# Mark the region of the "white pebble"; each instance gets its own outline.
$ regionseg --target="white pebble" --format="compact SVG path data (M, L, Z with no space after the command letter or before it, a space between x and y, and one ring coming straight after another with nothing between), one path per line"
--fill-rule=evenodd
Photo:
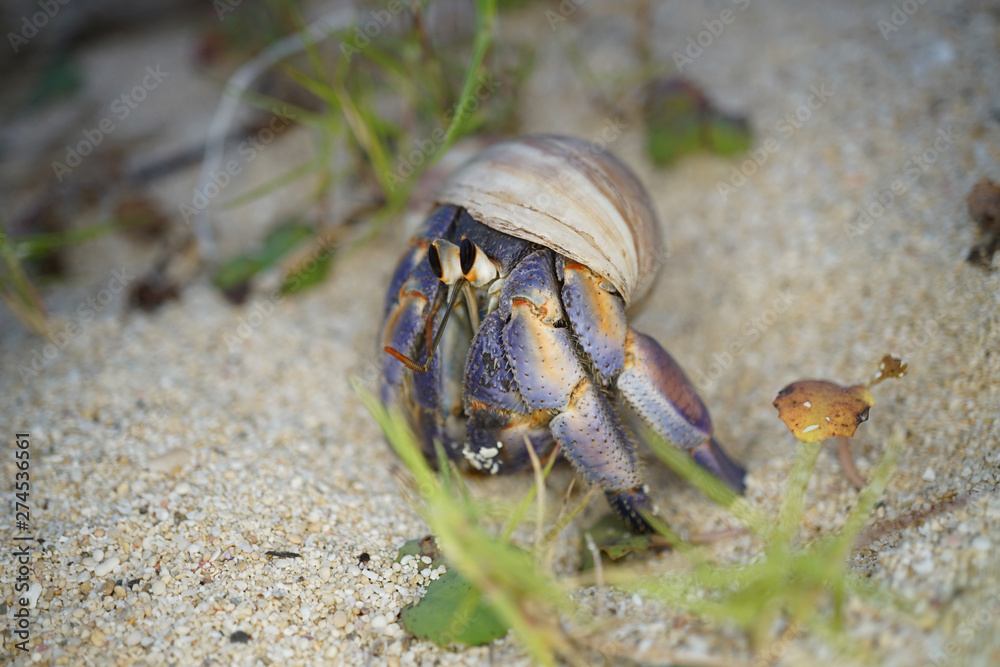
M166 586L164 582L160 580L157 580L152 583L151 590L154 595L162 595L166 590Z
M927 574L934 570L934 564L932 558L925 558L925 559L916 563L912 565L913 570L918 574Z
M936 474L934 470L929 466L923 473L922 478L925 481L934 481L936 478Z
M142 635L139 631L133 630L127 634L124 641L127 646L134 646L140 643Z
M188 449L178 447L169 450L163 454L150 460L147 465L148 469L155 472L171 473L181 468L191 458Z
M332 619L333 625L338 628L343 628L347 623L347 614L342 611L338 611L334 613Z
M984 536L978 536L972 540L972 547L977 550L982 551L989 551L992 545L991 540Z
M34 609L38 599L42 591L42 586L39 582L35 582L30 585L25 595L28 601L28 605L30 609Z
M94 575L98 577L102 577L108 574L118 565L120 561L118 556L112 556L94 568Z
M383 615L377 615L371 619L371 627L374 629L382 629L386 627L388 623L387 618Z

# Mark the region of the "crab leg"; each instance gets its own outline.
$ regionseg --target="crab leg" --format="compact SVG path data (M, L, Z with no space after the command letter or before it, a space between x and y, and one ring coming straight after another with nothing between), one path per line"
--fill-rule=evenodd
M417 265L405 281L401 283L395 303L390 306L379 343L383 366L381 393L381 400L388 405L399 405L402 398L402 385L412 374L403 363L388 353L382 352L385 347L390 347L408 356L427 355L422 344L426 337L427 320L430 309L437 299L441 284L424 261Z
M617 380L618 391L641 419L661 437L690 454L700 465L713 473L739 493L744 491L744 470L730 459L712 436L712 426L709 413L677 363L654 339L629 329L625 344L625 369Z
M644 533L652 530L641 514L652 509L651 505L641 486L641 478L633 446L626 436L613 407L600 389L588 375L580 359L571 330L567 327L554 272L555 266L551 252L546 250L533 253L523 260L507 279L500 299L502 315L510 315L503 332L504 348L522 399L530 409L557 411L550 424L550 429L563 454L587 481L600 484L611 504L630 528Z
M551 416L547 411L534 411L527 407L518 390L510 363L507 359L502 336L504 324L499 311L495 311L484 319L472 344L465 371L465 411L469 418L467 424L467 441L463 451L465 458L477 469L490 474L502 474L523 469L531 463L523 438L528 437L536 453L543 457L551 450L553 439L548 427Z
M616 381L618 391L639 416L659 435L692 455L697 462L742 493L744 471L731 460L711 436L712 424L707 410L672 357L653 339L628 329L623 300L587 267L558 257L556 267L563 282L562 301L581 348L586 353L597 376L607 383Z
M445 206L434 212L411 242L411 246L399 263L393 278L385 308L386 316L379 343L380 352L387 346L421 362L427 359L426 342L439 330L443 313L438 307L444 286L434 274L426 260L427 249L433 239L451 237L458 212L457 207ZM380 398L387 405L403 409L404 413L414 417L413 425L423 440L425 452L433 459L433 441L437 439L446 445L450 443L447 431L443 369L454 365L453 359L434 357L426 373L414 374L399 360L383 351Z

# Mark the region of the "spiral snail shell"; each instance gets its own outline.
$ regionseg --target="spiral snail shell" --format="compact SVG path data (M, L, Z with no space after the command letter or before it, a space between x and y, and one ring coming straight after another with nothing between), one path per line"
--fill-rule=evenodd
M559 135L536 135L498 143L486 149L453 173L443 185L436 200L442 204L452 204L468 210L476 220L493 229L521 239L537 243L588 267L611 283L628 304L641 301L655 281L663 246L661 230L648 194L629 168L605 149L579 138Z

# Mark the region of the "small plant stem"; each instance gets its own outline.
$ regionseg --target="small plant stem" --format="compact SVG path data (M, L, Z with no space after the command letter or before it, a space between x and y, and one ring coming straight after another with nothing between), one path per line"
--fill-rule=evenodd
M865 486L848 516L835 548L839 551L839 558L846 558L855 543L864 523L868 520L875 505L884 492L901 456L905 440L905 435L902 429L896 428L892 433L887 442L885 452L874 470L870 483Z
M789 478L789 482L781 509L777 532L774 539L777 545L786 545L790 544L801 521L802 508L805 491L822 447L822 443L800 443L798 451Z
M345 29L355 20L356 12L352 9L340 8L318 18L300 31L292 34L271 45L238 69L229 79L226 84L227 95L222 96L211 121L196 192L204 192L206 186L221 168L225 152L225 144L245 92L259 76L276 63L307 48L318 40L326 38L334 30ZM202 257L211 260L215 254L215 238L209 215L211 206L199 211L194 220L194 230Z
M8 241L6 234L0 231L0 268L4 269L0 274L0 296L17 318L37 334L45 336L48 332L48 323L43 304L36 290L30 281L21 263L20 258Z
M849 439L845 436L838 436L836 439L839 459L845 475L852 484L859 490L863 489L866 483L863 477L857 469L854 463L850 446Z
M492 43L494 26L496 15L496 0L478 0L476 4L476 30L473 48L473 53L459 97L459 101L456 107L458 111L454 115L447 129L440 147L434 154L429 162L433 164L443 155L457 138L469 114L464 111L475 93L478 71Z
M501 536L500 541L505 543L509 541L512 534L519 524L528 507L534 499L535 494L538 489L542 487L537 484L531 487L511 516ZM547 477L555 462L557 451L554 450L549 459L543 471L543 481Z
M595 484L590 489L578 505L566 515L561 517L556 523L546 534L544 538L546 542L553 541L561 532L589 503L597 491L600 487Z
M535 480L535 487L537 491L535 538L535 543L540 544L543 539L545 507L545 477L540 462L529 437L525 435L524 440L533 468Z
M693 545L708 544L727 539L748 535L749 531L744 528L738 527L689 535L688 542Z
M832 627L835 632L840 632L843 628L843 609L845 597L845 593L843 583L843 578L838 578L832 584L832 589L831 594L833 605L833 610Z

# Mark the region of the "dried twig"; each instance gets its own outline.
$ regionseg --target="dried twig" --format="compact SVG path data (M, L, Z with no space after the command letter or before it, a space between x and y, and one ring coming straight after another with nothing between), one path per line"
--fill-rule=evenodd
M348 28L356 19L355 11L349 7L343 7L323 15L305 28L305 37L301 32L297 32L274 43L242 66L227 80L226 89L217 107L209 127L204 157L196 191L202 192L212 180L212 176L220 170L224 156L226 139L244 94L253 82L264 72L278 62L307 48L308 44L328 37L330 33ZM215 248L215 240L209 217L210 204L197 213L194 222L194 231L203 258L209 260L213 259Z

